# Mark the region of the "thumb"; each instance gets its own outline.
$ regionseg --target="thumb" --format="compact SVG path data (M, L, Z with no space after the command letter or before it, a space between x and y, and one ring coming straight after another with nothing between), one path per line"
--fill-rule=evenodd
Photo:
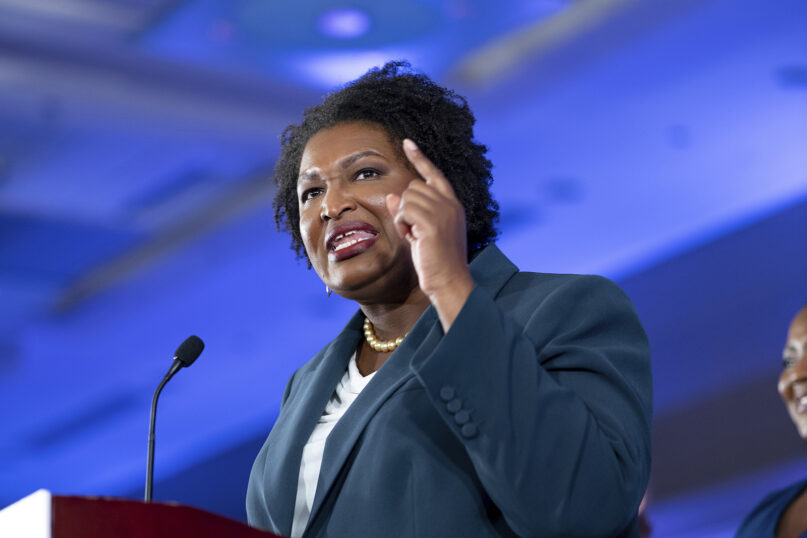
M401 196L396 194L387 194L385 200L387 208L394 220L396 227L396 229L400 236L411 240L410 226L409 226L399 218L399 212L401 200Z
M396 194L387 194L385 199L387 208L389 212L394 218L398 212L399 206L400 206L401 196Z

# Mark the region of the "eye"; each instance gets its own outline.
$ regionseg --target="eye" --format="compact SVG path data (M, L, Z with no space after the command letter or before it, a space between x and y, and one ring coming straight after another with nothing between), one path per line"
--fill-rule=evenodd
M313 198L317 196L321 193L323 189L319 187L313 187L315 188L310 188L304 191L301 195L300 199L302 203L305 203Z
M381 174L377 170L369 168L363 169L358 172L355 177L358 180L370 179L378 176Z

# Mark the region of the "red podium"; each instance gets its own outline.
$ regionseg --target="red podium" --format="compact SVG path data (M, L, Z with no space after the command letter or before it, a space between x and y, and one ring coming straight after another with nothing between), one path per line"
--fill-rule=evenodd
M276 535L250 527L240 522L199 509L174 503L149 503L111 498L51 495L47 490L40 490L0 511L0 536L19 538L164 538L174 538L188 536L203 538L270 538Z

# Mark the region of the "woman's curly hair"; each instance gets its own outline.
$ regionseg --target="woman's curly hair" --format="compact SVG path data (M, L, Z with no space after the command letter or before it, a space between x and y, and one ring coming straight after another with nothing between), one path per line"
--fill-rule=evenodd
M493 199L490 192L492 163L485 157L488 148L473 141L473 127L475 119L464 98L436 84L425 75L414 73L406 61L394 61L372 70L343 88L328 95L322 103L305 110L302 124L287 126L281 137L281 155L274 169L274 180L278 188L273 203L277 228L291 233L293 248L299 257L306 256L299 227L299 209L297 197L297 181L302 154L309 139L319 131L346 122L369 122L382 126L399 149L403 138L413 139L429 159L440 169L451 184L465 211L469 258L496 238L495 223L498 219L498 205Z

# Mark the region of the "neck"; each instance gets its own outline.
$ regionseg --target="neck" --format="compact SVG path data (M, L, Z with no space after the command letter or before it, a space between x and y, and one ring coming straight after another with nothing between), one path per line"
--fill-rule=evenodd
M395 339L409 332L423 312L427 309L430 304L428 297L423 293L419 287L415 287L404 299L396 302L374 303L360 303L361 310L368 319L372 322L376 336L383 340Z

